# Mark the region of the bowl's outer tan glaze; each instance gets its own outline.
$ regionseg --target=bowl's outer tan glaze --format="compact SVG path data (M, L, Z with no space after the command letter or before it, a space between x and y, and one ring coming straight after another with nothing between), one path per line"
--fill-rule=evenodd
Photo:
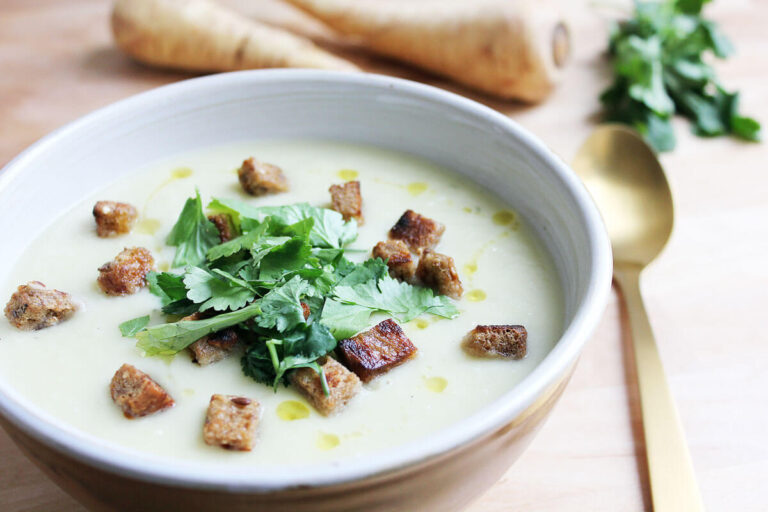
M374 477L342 485L317 488L301 488L271 493L251 493L211 491L161 485L119 476L83 463L38 441L0 417L0 423L14 441L37 466L60 487L92 511L138 511L147 512L177 510L193 511L262 512L383 512L388 511L417 512L451 512L461 510L494 484L528 445L562 393L575 367L575 362L563 374L541 397L510 422L496 431L434 459Z

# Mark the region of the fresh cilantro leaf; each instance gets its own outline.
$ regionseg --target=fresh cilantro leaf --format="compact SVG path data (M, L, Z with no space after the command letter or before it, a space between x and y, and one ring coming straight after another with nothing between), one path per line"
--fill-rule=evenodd
M328 327L330 331L337 340L348 338L365 329L368 325L373 312L371 308L355 304L345 304L332 299L326 299L320 319L321 323Z
M300 299L310 288L310 284L297 275L284 284L271 290L259 301L262 313L256 320L257 325L264 328L276 328L280 333L305 323Z
M206 258L210 261L214 261L222 258L231 256L243 250L250 250L268 230L269 226L269 222L264 222L254 230L223 243L215 246L208 250Z
M135 318L124 322L119 325L119 329L123 337L133 337L138 332L145 328L148 324L150 320L150 315Z
M146 279L150 292L160 298L164 306L176 301L186 298L187 291L182 280L184 276L166 272L156 272L152 271L147 274Z
M262 310L257 302L239 310L221 314L211 318L200 320L183 320L178 322L162 324L146 328L136 333L137 346L150 356L159 355L172 355L182 350L199 339L207 335L244 322L260 314Z
M707 59L709 52L722 59L733 53L733 46L713 22L702 18L701 12L706 0L665 0L659 1L637 0L632 17L617 24L612 31L608 48L613 59L614 82L601 94L605 120L627 124L638 130L658 152L674 149L675 139L671 124L672 115L680 114L693 121L693 132L701 136L713 136L729 134L751 141L760 140L760 125L756 120L739 115L735 93L729 93L719 84L714 71Z
M289 240L282 245L274 248L267 254L261 260L259 280L274 280L289 272L303 269L308 262L311 256L311 247L305 238L296 237Z
M353 286L337 286L332 293L338 301L347 304L353 304L368 308L372 311L380 311L391 315L403 322L407 322L424 313L429 313L448 318L454 318L460 313L448 297L444 296L434 296L431 289L419 287L415 287L407 283L397 281L386 274L382 279L359 284Z
M313 224L309 233L310 242L314 247L331 248L341 248L355 240L357 236L357 223L353 220L346 222L338 212L329 209L313 207L306 203L281 206L256 207L238 200L216 198L207 206L213 210L226 212L239 221L245 231L248 226L258 225L268 217L272 217L276 225L281 225L286 228L308 219L313 219Z
M172 266L179 267L186 265L198 265L204 262L208 250L220 242L219 232L213 223L209 221L203 212L202 201L199 192L196 192L196 196L187 200L177 221L166 239L166 244L177 247Z
M236 278L219 269L208 271L198 267L187 267L183 280L187 290L187 298L195 303L200 304L199 311L211 309L222 311L227 309L234 310L241 308L255 297L256 293L245 281Z
M314 323L308 326L302 326L281 339L270 338L252 343L247 350L241 362L244 373L260 382L277 387L284 379L286 372L303 367L309 367L321 374L321 370L316 360L330 353L336 346L336 340L325 326L319 323ZM328 393L327 386L323 381L325 393Z
M353 270L345 275L339 282L339 285L352 286L368 282L372 280L377 281L388 274L388 266L381 258L367 260L363 263L355 266Z

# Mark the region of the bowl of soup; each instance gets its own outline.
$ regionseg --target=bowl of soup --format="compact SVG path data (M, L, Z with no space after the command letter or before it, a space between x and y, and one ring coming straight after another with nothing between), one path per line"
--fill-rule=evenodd
M110 105L48 135L9 163L0 174L0 215L3 237L0 271L0 295L7 304L0 326L0 423L27 455L57 484L92 510L110 510L447 511L460 510L493 484L523 451L563 391L582 348L601 317L610 288L611 252L599 214L576 175L536 138L504 116L468 99L427 86L383 76L297 70L232 72L176 83Z

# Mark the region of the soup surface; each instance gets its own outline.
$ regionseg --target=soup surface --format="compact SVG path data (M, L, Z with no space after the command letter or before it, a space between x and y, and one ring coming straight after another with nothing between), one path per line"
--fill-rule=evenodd
M322 141L261 141L206 149L160 161L86 199L54 221L26 251L0 292L4 304L18 285L35 279L74 296L81 308L69 321L41 331L22 332L0 319L0 378L45 412L83 432L122 447L165 457L242 466L304 464L363 456L422 438L478 411L512 388L544 358L561 334L563 314L562 293L551 260L513 211L494 195L451 172L414 157L377 148ZM372 245L386 238L390 226L409 208L447 225L437 250L454 258L466 292L457 305L461 313L453 321L425 315L401 326L419 350L416 358L369 383L338 415L323 418L292 388L281 387L276 391L243 375L238 355L204 368L192 363L186 350L173 357L144 357L133 339L121 337L117 324L153 310L153 322L161 321L159 300L145 289L126 298L105 296L96 284L97 269L125 247L142 246L153 252L159 268L167 271L175 250L163 243L186 199L199 190L206 204L211 197L239 198L260 206L308 202L315 206L329 207L328 186L352 179L361 180L365 220L349 258L360 261L369 257ZM204 444L201 433L208 402L213 393L236 394L257 399L263 406L258 442L252 452L235 453ZM175 398L176 407L141 419L127 420L109 396L109 382L117 367L128 362L151 376ZM528 330L528 355L520 361L471 358L459 347L464 334L478 324L523 324ZM281 166L290 181L290 192L254 198L244 195L235 170L248 155ZM91 208L100 199L128 202L140 209L140 220L131 234L106 239L96 237ZM373 315L371 325L386 317Z

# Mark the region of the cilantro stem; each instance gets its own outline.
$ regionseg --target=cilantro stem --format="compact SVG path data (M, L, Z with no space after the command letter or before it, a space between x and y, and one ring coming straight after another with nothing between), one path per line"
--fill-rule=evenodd
M318 365L318 372L320 377L322 389L325 396L329 396L330 395L330 391L324 371L325 370L321 367L323 366Z
M266 345L269 352L272 364L276 373L279 371L280 364L275 345L282 343L278 340L271 339L266 341Z

